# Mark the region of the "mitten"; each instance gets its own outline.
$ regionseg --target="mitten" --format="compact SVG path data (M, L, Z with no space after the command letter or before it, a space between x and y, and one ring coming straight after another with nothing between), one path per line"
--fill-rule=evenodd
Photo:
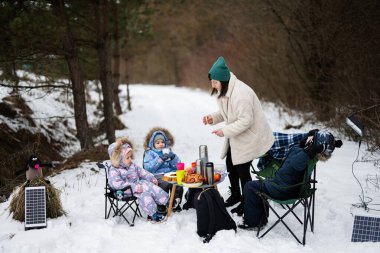
M336 148L340 148L343 144L344 143L340 140L336 140L335 142L335 146Z
M169 153L169 157L172 161L175 157L175 153L171 152Z
M310 130L308 133L308 136L314 136L315 133L319 131L319 129L312 129L314 130Z
M170 158L171 149L169 148L163 148L162 151L163 154L161 158L165 161L169 160Z
M170 158L170 154L163 154L161 157L162 160L165 161L169 160Z
M312 145L308 146L304 149L307 154L311 159L314 158L317 153L321 153L324 149L324 148L323 144L318 144L320 145Z

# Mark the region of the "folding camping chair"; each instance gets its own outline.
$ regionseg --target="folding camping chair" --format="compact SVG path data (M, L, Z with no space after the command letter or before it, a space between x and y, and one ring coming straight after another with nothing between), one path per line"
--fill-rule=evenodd
M316 179L316 164L318 160L315 158L309 162L302 181L298 198L291 199L285 200L280 200L273 198L262 192L258 193L264 202L277 217L277 221L270 227L260 236L260 228L257 232L257 237L262 238L270 231L280 222L284 225L296 240L301 244L305 245L306 241L306 235L308 224L310 224L310 228L313 233L314 231L314 217L315 195L316 187L315 189ZM303 236L302 241L297 237L290 227L286 224L284 220L290 212L292 213L297 220L303 225ZM281 215L270 205L269 200L273 201L272 202L280 204L286 211ZM300 203L303 207L303 221L298 217L294 211L294 210Z
M258 179L268 179L273 178L277 170L281 167L282 161L275 159L271 157L267 154L265 154L264 157L267 157L268 161L262 170L256 170L252 163L251 165L252 173L255 174Z
M112 210L113 214L113 217L118 216L123 217L127 222L130 226L134 226L135 216L142 217L139 207L138 203L136 201L137 198L133 196L133 193L130 186L129 185L126 189L122 189L123 192L129 188L131 191L131 196L123 196L120 200L117 196L116 191L111 188L108 183L108 177L109 169L111 165L110 161L105 161L101 162L98 162L97 165L99 168L103 168L105 171L106 180L105 191L105 219L108 219ZM133 218L132 222L129 221L124 213L129 209L131 209L133 213ZM107 209L108 204L107 203L111 204Z

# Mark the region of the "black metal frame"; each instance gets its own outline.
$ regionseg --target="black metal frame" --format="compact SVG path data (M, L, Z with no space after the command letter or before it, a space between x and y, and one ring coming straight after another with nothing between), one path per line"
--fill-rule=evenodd
M314 223L315 201L315 190L316 192L315 184L317 183L316 178L316 165L313 166L313 178L308 181L302 183L310 183L311 185L310 189L308 189L308 193L302 197L295 199L283 200L279 200L272 198L266 194L262 192L258 192L258 194L269 208L278 218L274 224L270 227L260 236L261 229L259 228L256 235L259 239L262 238L270 231L279 223L281 222L298 242L304 246L306 242L306 234L309 223L311 232L314 232ZM286 218L289 213L292 213L295 218L303 225L303 229L302 242L294 233L289 226L285 223L284 218ZM271 200L276 203L279 203L286 211L281 215L270 205L269 200ZM304 207L302 220L295 214L294 210L300 203Z
M126 222L131 226L134 226L134 222L136 217L142 217L136 197L134 196L130 186L122 190L124 191L130 188L132 195L130 196L125 196L121 199L116 198L116 191L111 188L108 183L108 171L110 164L107 160L102 162L98 162L97 165L100 168L105 170L105 175L106 179L105 190L104 197L105 195L105 219L108 219L110 216L112 210L113 214L112 218L113 217L118 216L123 217ZM131 223L124 214L130 208L133 212L133 219ZM109 208L107 207L109 202L110 205ZM123 204L119 204L120 201ZM134 206L132 206L135 205L135 209Z

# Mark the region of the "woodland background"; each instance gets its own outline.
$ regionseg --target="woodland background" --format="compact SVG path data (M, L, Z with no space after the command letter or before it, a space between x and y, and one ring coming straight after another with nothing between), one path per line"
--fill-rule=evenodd
M47 93L57 89L72 95L77 138L84 153L100 144L94 138L104 133L108 143L115 140L115 129L125 127L117 120L117 116L134 108L129 96L119 98L119 86L136 83L157 84L171 84L209 89L208 70L218 56L224 55L232 72L241 80L251 86L262 100L275 102L286 110L293 109L307 113L305 120L319 120L356 138L352 131L345 125L345 118L354 113L361 119L366 127L364 139L370 152L380 151L380 2L376 0L271 0L238 0L234 1L200 0L128 0L123 1L109 0L41 0L35 1L19 0L0 1L0 85L14 90L0 104L0 114L10 119L25 118L31 126L35 120L19 94L22 90L41 89ZM0 168L0 194L10 192L4 188L6 180L17 178L17 171L22 165L20 161L33 151L44 158L53 157L57 160L64 159L60 153L60 140L49 140L44 136L25 130L14 131L4 122L0 122L0 155L7 158L17 150L26 150L20 156L2 160ZM95 126L88 122L86 111L86 94L90 80L98 83L98 92L103 102L99 106L99 112L105 118L101 124ZM24 85L29 79L20 70L45 77L29 85ZM126 99L130 102L128 108L121 108L119 99ZM66 118L59 118L63 123Z

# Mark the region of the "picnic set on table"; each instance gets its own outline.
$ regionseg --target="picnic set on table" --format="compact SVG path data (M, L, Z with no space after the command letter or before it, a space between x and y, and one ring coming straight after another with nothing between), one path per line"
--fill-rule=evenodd
M191 163L191 166L185 168L185 163L179 162L177 165L177 171L173 172L165 173L162 179L167 182L172 184L172 191L168 209L167 214L168 218L172 212L174 197L177 185L189 188L200 188L203 190L210 188L214 188L217 189L217 184L222 183L228 174L225 169L223 165L216 165L208 160L208 151L206 145L199 145L199 157L196 161Z

